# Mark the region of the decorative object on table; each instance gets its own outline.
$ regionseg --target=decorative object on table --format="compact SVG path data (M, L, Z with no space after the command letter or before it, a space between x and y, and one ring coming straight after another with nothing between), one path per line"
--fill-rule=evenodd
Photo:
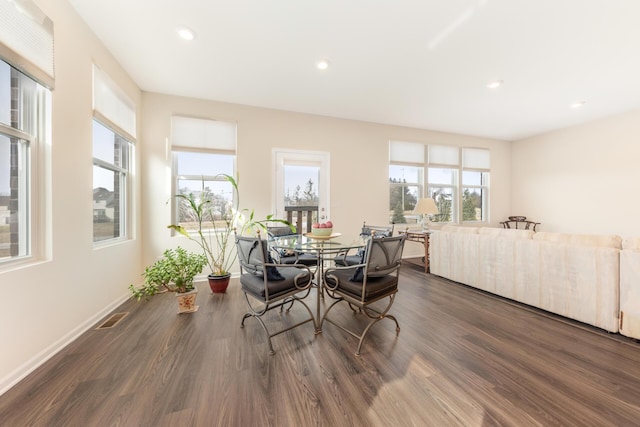
M336 238L342 236L342 233L332 233L328 235L316 235L312 233L306 233L304 236L310 239L320 241L328 240Z
M430 227L430 221L429 216L439 213L437 206L435 202L432 198L422 198L418 200L418 201L413 211L414 214L418 214L422 216L422 220L421 223L423 231L429 231Z
M330 220L326 222L322 223L314 223L312 226L311 233L315 236L329 236L332 234L333 228L333 224Z
M199 308L195 304L197 289L194 285L193 280L203 269L206 264L206 259L204 255L189 252L183 248L179 247L175 249L169 249L164 252L162 258L158 260L152 265L145 268L143 275L145 279L144 284L140 287L136 287L133 283L129 287L133 298L139 300L144 297L147 299L155 294L168 291L176 293L179 306L179 313L194 312Z
M367 240L362 263L353 266L328 268L324 273L324 285L327 295L336 300L329 305L320 321L320 330L324 321L331 323L360 340L355 353L359 357L363 342L368 332L374 324L387 317L396 323L396 333L400 333L400 328L396 318L388 313L394 301L398 288L398 281L405 236L400 236L379 238L373 237ZM363 314L371 319L360 335L332 320L327 314L341 301L347 302L350 308L357 314ZM388 298L387 305L382 305L381 301ZM358 312L352 307L358 307ZM371 306L376 303L376 308Z
M208 277L210 288L213 293L225 293L231 277L230 269L237 258L232 237L238 227L242 232L262 229L266 231L268 223L279 223L292 227L287 221L274 218L270 214L263 220L255 220L254 211L239 210L240 198L237 179L225 173L217 176L222 177L231 185L233 192L233 205L225 208L222 213L216 211L215 200L211 191L207 188L203 178L201 192L197 195L193 193L175 195L185 212L195 224L195 230L189 230L179 224L172 224L167 227L174 230L198 244L206 258L206 262L210 270Z
M271 338L274 336L309 322L313 322L316 328L316 321L311 310L303 300L311 293L313 274L307 265L299 264L277 264L270 261L267 240L262 240L258 230L257 237L236 236L236 244L241 272L240 279L241 287L246 299L249 310L242 318L241 327L244 327L244 321L251 316L258 321L266 333L268 338L269 353L274 354ZM295 302L302 304L306 309L310 317L284 329L271 333L262 318L270 310L287 305L286 313L292 308Z

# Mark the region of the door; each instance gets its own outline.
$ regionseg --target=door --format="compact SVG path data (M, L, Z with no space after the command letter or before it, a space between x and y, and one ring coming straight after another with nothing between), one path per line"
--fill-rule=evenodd
M309 232L312 223L326 221L330 218L329 205L329 153L311 151L274 149L273 155L274 167L274 210L277 217L287 219L297 226L299 232Z

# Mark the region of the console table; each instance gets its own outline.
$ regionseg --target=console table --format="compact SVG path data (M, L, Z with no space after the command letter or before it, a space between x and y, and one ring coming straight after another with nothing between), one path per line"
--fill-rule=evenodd
M411 230L407 229L405 230L399 230L399 234L406 236L406 240L409 241L421 243L424 245L424 255L423 260L425 267L425 273L430 273L429 264L429 239L431 232L429 231L415 230Z

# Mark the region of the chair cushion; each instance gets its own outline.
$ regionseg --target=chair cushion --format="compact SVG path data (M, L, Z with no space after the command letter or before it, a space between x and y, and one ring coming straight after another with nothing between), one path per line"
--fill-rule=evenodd
M397 285L398 281L396 275L384 275L386 276L372 277L367 278L364 300L365 302L383 295L389 294L397 290ZM326 276L326 280L331 286L335 286L336 282L332 275L338 278L338 284L337 291L348 294L358 299L362 300L362 290L363 286L361 282L355 282L351 280L353 274L351 269L346 270L333 270L331 274Z
M285 256L280 258L280 263L283 264L296 264L296 263L305 265L309 266L313 266L317 265L318 261L316 256L311 254L302 253L297 256L296 255L290 256Z
M284 279L277 281L266 281L268 287L270 300L282 295L290 293L295 293L300 291L295 285L295 278L298 277L298 286L303 287L307 285L311 280L311 276L307 270L296 268L282 268L278 270ZM240 278L241 286L243 291L248 293L261 300L265 301L266 297L265 282L262 276L250 274L243 274Z

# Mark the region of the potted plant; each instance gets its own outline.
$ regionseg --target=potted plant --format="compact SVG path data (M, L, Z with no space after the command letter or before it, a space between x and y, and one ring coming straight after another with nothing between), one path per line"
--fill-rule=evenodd
M168 227L195 242L201 249L206 258L206 262L210 270L208 277L210 287L213 293L225 293L231 276L230 269L236 260L235 245L233 241L235 232L238 228L241 234L249 230L266 229L268 223L277 222L293 227L290 223L284 220L276 219L270 214L263 220L255 220L253 209L247 215L239 209L240 199L238 188L238 182L232 175L220 174L232 187L233 195L231 205L223 205L216 203L215 199L203 181L200 193L178 194L174 196L182 205L183 213L193 225L193 229L188 229L179 224L172 224Z
M139 300L143 297L148 298L160 292L175 292L178 300L179 308L179 313L196 311L198 307L195 304L197 289L194 285L193 280L203 269L206 263L204 255L189 252L181 247L174 249L168 249L163 253L163 257L150 266L146 267L143 275L145 279L142 287L136 287L133 283L129 287L133 298Z

